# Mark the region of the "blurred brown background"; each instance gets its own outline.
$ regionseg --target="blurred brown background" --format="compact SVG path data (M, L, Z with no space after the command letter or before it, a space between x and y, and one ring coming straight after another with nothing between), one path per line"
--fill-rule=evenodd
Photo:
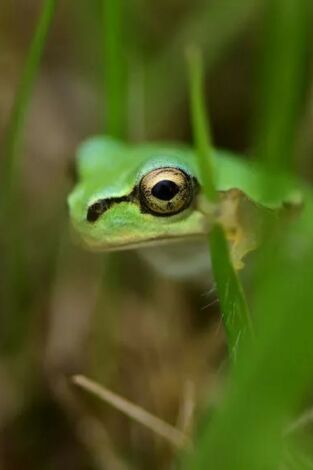
M182 426L182 416L191 402L195 409L194 421L205 404L218 401L225 349L222 329L213 285L206 287L163 279L151 270L133 252L107 257L91 254L78 246L68 227L66 197L72 186L70 167L78 144L88 136L101 132L105 101L102 96L102 39L99 18L100 1L91 2L63 0L59 3L36 84L24 134L22 180L23 208L23 228L18 241L24 254L22 278L23 301L17 315L10 318L3 307L0 359L0 468L5 470L36 469L172 469L176 451L166 441L70 384L71 374L84 373L168 422ZM216 145L244 153L251 148L257 103L263 13L261 0L231 0L165 0L153 1L133 0L128 5L126 28L131 41L125 41L125 53L129 67L129 138L133 140L152 139L191 140L184 48L191 42L199 43L204 49L207 72L207 97ZM4 136L16 90L42 2L38 0L1 0L0 28L0 137ZM309 90L306 96L298 141L302 151L312 153L313 94ZM6 274L2 268L0 275L0 285ZM303 168L303 173L310 174L311 168Z

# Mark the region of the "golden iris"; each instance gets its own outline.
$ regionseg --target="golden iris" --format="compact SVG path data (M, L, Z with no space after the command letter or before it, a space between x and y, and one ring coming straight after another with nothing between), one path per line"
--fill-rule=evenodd
M153 170L144 176L141 181L139 187L141 205L144 210L159 216L168 216L176 214L186 209L191 203L193 196L193 186L191 178L182 169L168 167Z

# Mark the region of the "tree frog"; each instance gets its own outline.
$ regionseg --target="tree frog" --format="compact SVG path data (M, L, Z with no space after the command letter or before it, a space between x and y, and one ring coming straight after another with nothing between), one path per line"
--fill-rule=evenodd
M180 144L152 143L128 144L103 136L90 138L80 146L77 154L78 182L68 199L71 221L76 232L90 249L103 251L137 249L157 268L170 276L185 277L209 269L207 250L207 235L213 223L218 221L223 225L230 247L235 268L242 268L244 256L258 244L257 232L259 213L263 211L275 212L287 206L298 206L301 202L301 191L285 176L276 177L273 183L279 190L266 197L263 193L262 177L268 182L272 177L253 164L225 151L213 151L215 183L219 196L218 202L210 205L202 193L201 183L194 149Z

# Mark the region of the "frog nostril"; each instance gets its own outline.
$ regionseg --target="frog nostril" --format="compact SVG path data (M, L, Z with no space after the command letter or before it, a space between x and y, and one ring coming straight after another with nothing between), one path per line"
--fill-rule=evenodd
M106 200L99 200L94 203L88 207L87 216L87 221L90 222L94 222L98 220L98 219L109 207Z

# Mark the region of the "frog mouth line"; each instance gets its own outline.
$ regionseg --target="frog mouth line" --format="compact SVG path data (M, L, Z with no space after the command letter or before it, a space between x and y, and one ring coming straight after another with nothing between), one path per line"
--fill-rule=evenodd
M194 240L195 242L200 241L206 238L207 234L195 233L194 234L169 236L165 236L157 238L152 238L141 241L143 242L138 242L123 243L104 247L99 244L98 246L87 243L91 250L97 252L104 252L123 251L136 249L148 247L158 246L170 244L181 243L188 241L189 242Z

